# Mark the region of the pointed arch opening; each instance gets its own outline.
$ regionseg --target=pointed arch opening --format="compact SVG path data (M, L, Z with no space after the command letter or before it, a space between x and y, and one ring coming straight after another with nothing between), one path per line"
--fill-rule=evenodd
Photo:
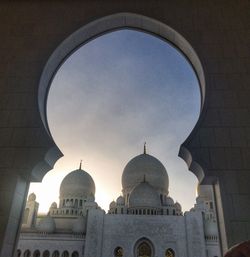
M145 238L140 238L136 243L134 247L134 256L137 257L154 257L154 248L153 244L149 239Z

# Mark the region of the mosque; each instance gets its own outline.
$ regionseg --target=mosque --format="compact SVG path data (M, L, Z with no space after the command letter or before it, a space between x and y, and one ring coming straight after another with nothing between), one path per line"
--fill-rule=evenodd
M166 169L158 159L146 153L145 147L144 153L135 157L125 166L122 176L122 196L111 202L107 213L99 207L95 200L95 183L90 175L80 167L67 175L63 180L60 186L59 206L53 201L46 217L38 214L38 205L34 192L29 197L24 212L23 221L17 253L17 257L125 257L221 257L216 218L216 213L213 196L212 187L203 185L198 186L198 195L195 205L190 211L183 213L181 205L169 196L169 179Z

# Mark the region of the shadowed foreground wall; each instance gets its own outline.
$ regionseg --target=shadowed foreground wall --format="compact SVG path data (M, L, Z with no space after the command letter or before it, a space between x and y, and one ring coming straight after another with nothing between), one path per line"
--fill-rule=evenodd
M40 116L38 108L38 87L41 74L48 59L61 42L77 30L90 22L108 15L122 12L139 14L160 21L175 30L188 41L198 56L204 69L206 86L205 101L200 119L194 130L181 149L180 154L203 183L213 183L216 195L223 249L250 238L250 110L250 4L247 0L235 1L201 1L197 0L175 1L149 1L70 1L40 2L0 2L0 95L0 192L1 196L0 211L0 257L12 256L17 239L23 206L30 181L40 181L47 171L51 169L61 154L46 130ZM107 26L103 23L103 32ZM199 174L200 169L204 177Z

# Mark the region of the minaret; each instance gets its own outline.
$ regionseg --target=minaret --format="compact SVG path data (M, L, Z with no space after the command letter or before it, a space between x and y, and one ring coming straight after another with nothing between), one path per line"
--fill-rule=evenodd
M38 210L39 206L38 202L36 202L36 196L33 192L32 194L30 194L26 203L26 204L23 216L22 224L22 228L30 228L35 227Z

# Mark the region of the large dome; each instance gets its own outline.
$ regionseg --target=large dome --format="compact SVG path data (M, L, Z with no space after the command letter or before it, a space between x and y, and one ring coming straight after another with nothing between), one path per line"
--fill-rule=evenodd
M161 194L168 194L169 181L167 172L164 166L159 160L152 156L148 154L144 153L144 154L139 155L132 159L128 163L124 169L122 177L122 181L123 191L124 194L131 193L135 186L142 182L145 178L148 183L152 186Z
M95 195L95 186L94 182L92 178L88 173L81 169L76 169L78 170L73 171L66 176L63 180L60 186L60 198L69 198L73 197L86 198L91 195Z

